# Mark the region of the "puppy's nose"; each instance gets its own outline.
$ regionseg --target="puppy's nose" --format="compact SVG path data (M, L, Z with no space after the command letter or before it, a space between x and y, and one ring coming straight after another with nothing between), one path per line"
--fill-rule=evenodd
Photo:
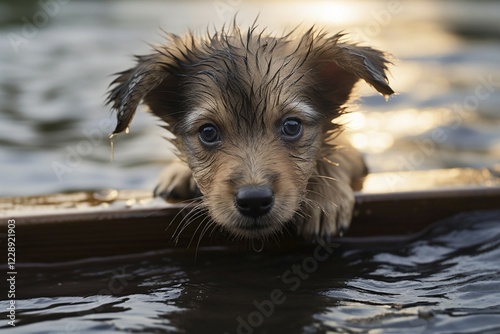
M274 194L271 188L264 186L247 186L239 189L235 195L235 205L241 214L251 217L256 218L265 214L269 212L273 206L274 200Z

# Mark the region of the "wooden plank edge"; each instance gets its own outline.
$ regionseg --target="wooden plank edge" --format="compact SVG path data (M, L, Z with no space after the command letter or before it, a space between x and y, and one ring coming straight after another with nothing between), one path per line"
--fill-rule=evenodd
M171 240L183 217L181 210L188 212L191 207L178 204L171 205L150 203L150 207L120 205L104 207L87 207L83 209L65 210L55 213L4 215L0 221L3 232L9 218L16 221L16 242L19 262L52 262L67 261L95 257L137 253L172 248L184 250L191 244L190 249L209 246L222 246L228 249L251 250L251 244L234 239L225 233L218 234L198 240L199 232L202 228L199 221L195 222L182 233L176 243ZM355 210L352 225L345 238L333 240L337 242L346 242L390 239L403 241L436 221L458 213L476 210L491 210L500 209L500 186L495 182L488 182L487 187L477 185L414 191L403 191L388 193L357 193ZM270 242L265 245L267 249L284 251L306 245L304 241L292 232L283 234L279 242ZM135 193L137 202L147 200L147 192L125 191L118 194L124 201ZM69 196L77 197L85 203L90 195L77 195L73 194Z

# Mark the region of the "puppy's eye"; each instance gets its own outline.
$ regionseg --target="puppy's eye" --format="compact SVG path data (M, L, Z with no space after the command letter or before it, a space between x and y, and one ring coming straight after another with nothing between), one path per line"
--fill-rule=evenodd
M284 120L284 121L281 128L281 135L284 141L292 141L296 140L301 136L303 128L302 124L299 119L293 118L288 118Z
M204 124L206 125L202 125L199 129L199 136L200 140L203 144L207 146L212 147L216 145L220 142L220 137L219 132L216 126L212 124Z

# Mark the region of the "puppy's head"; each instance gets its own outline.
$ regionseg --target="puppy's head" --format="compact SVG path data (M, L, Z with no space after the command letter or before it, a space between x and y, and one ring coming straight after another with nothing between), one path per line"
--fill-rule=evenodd
M109 99L117 113L118 122L115 134L127 128L139 103L143 100L153 113L168 123L168 129L176 136L174 142L191 169L211 218L237 235L261 238L280 230L283 224L298 215L305 196L307 183L316 166L316 161L325 154L326 141L338 126L331 121L340 114L356 82L363 79L384 95L393 94L385 75L387 61L382 52L341 41L342 35L328 36L312 29L302 34L279 37L269 36L253 27L244 32L235 27L230 30L199 38L189 34L183 37L169 35L168 44L157 47L151 55L138 57L138 66L119 74L110 93Z

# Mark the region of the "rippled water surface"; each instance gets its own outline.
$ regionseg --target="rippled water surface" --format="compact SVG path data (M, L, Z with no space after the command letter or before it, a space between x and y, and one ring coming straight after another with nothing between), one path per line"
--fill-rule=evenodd
M113 116L103 102L111 74L133 65L131 55L149 52L148 42L161 42L159 28L179 34L190 28L201 32L209 22L219 26L238 11L242 25L250 24L259 11L262 25L272 25L276 31L302 23L306 26L315 23L335 31L346 29L356 39L393 53L390 84L399 93L387 102L365 85L359 88L363 97L347 120L353 144L365 153L372 172L457 167L493 167L500 162L500 3L493 1L463 1L269 2L262 4L244 1L70 1L45 10L38 1L0 1L0 196L27 195L97 188L153 188L160 169L172 156L154 117L139 111L128 134L116 138L115 161L111 162L108 134L114 128ZM289 254L229 253L221 249L201 249L195 254L178 251L56 265L20 264L17 279L17 326L8 330L12 333L167 333L500 333L500 212L463 214L439 223L426 233L404 243L345 243L331 253L325 249L303 249ZM6 329L6 301L0 303L0 328Z
M423 235L402 243L346 244L330 249L307 249L287 254L230 253L215 249L201 249L195 260L194 253L174 252L159 254L139 254L131 257L107 259L54 266L44 265L25 266L18 271L18 324L10 333L161 333L165 332L214 333L500 333L500 211L462 215L440 222ZM1 318L5 318L6 302L0 302Z

